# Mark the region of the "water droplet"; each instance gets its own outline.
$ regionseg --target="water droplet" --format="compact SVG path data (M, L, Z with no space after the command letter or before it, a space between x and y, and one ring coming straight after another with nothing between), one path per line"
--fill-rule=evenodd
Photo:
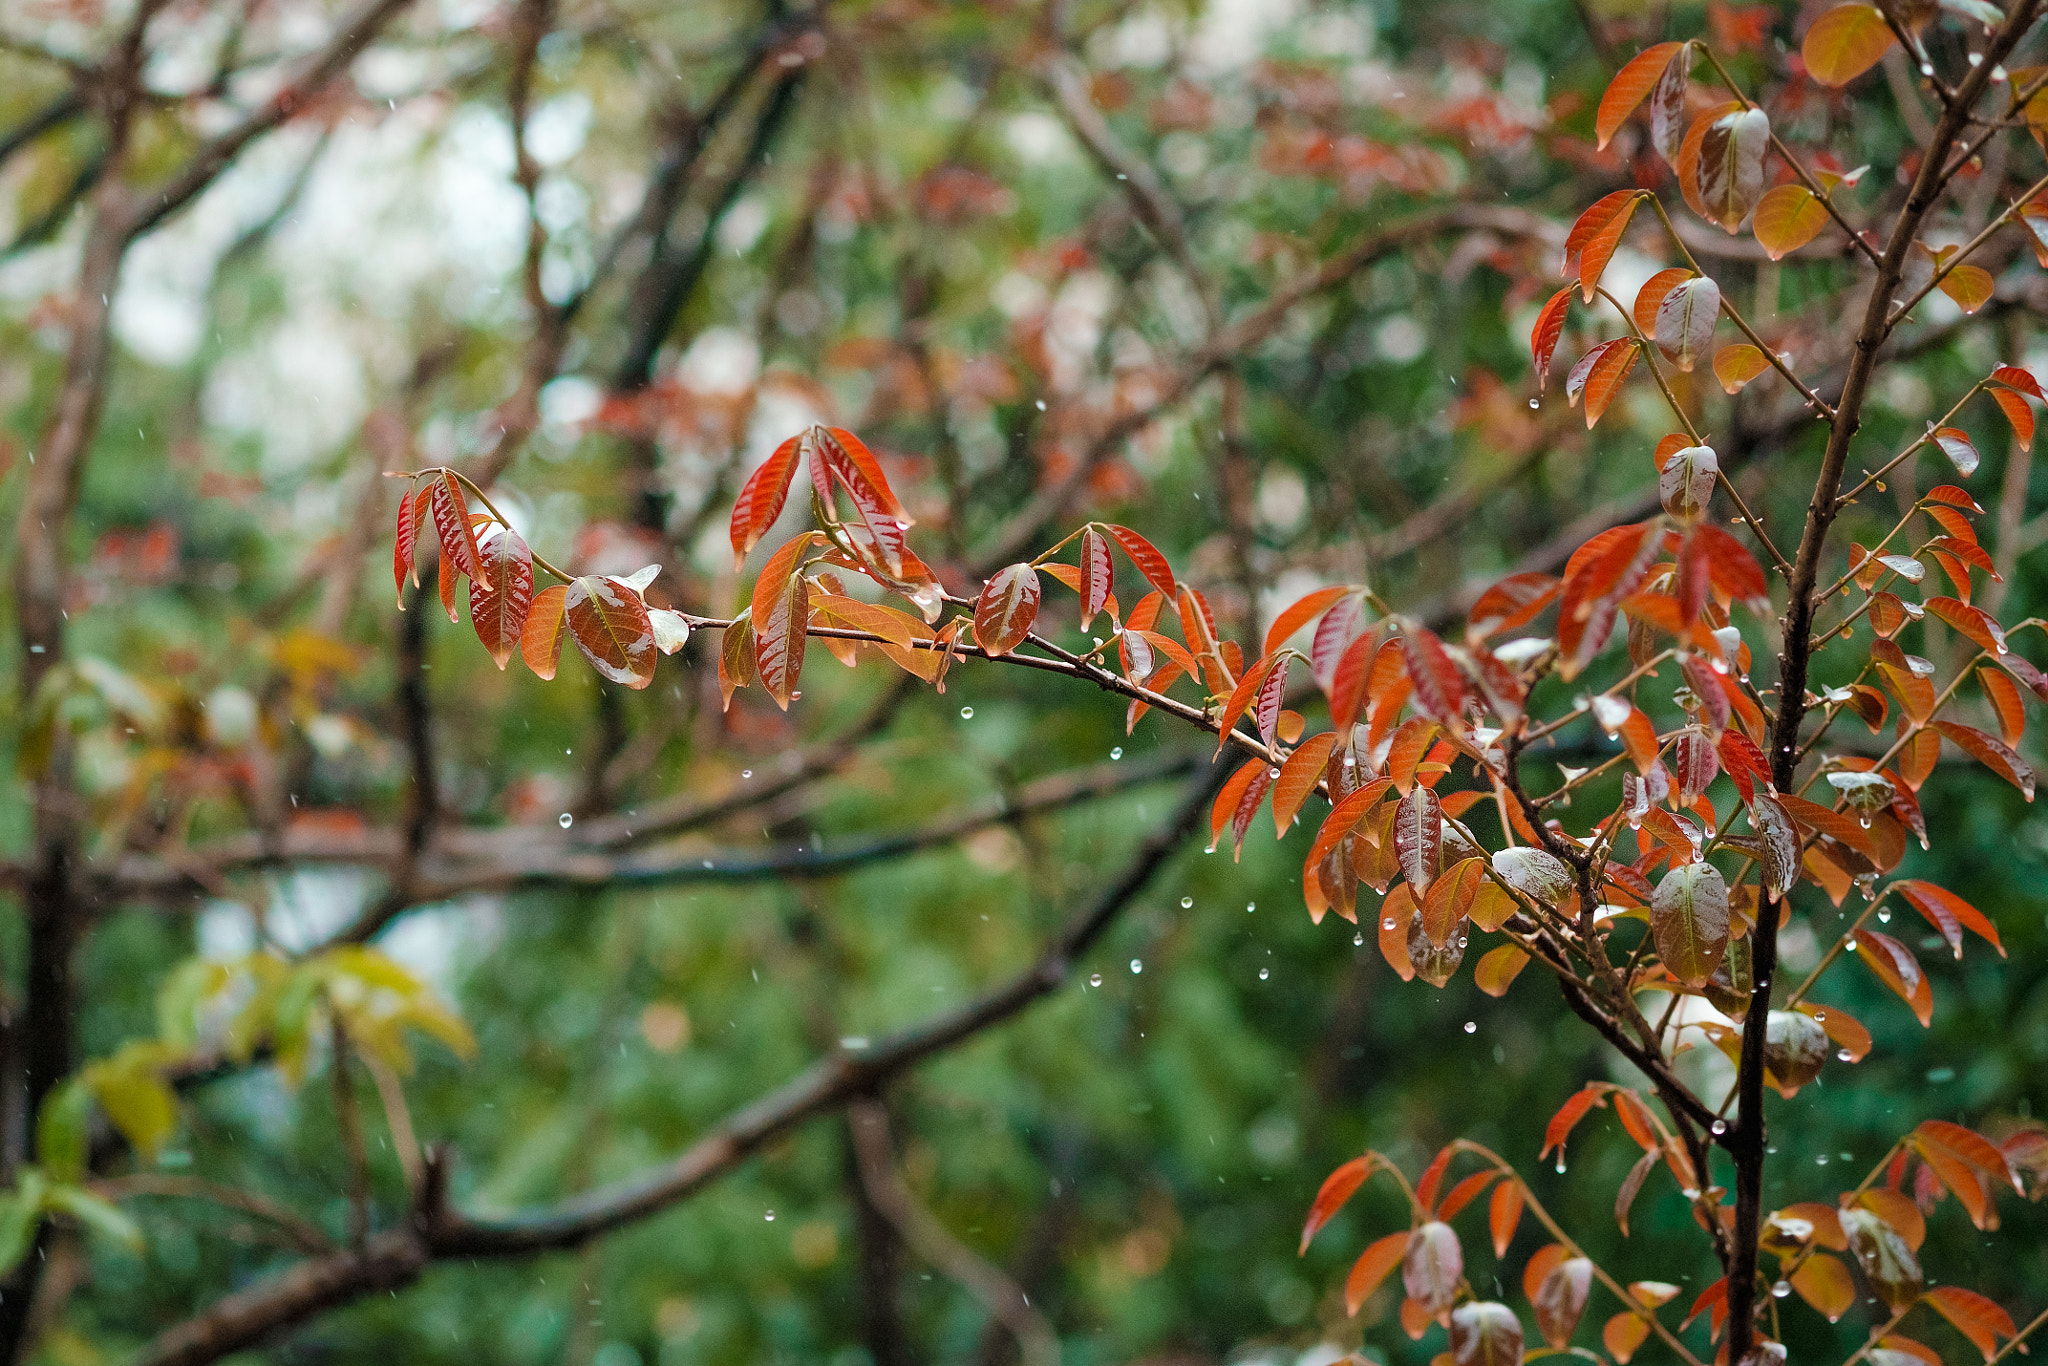
M1478 1027L1476 1021L1467 1021L1464 1025L1464 1030L1468 1035L1475 1034Z
M972 719L975 710L970 706L960 708L960 716L962 720Z
M1540 399L1536 398L1530 398L1528 407L1532 410L1536 410L1540 408Z
M1934 69L1931 63L1922 61L1919 65L1919 72L1924 77L1932 77L1934 74Z
M1281 774L1281 770L1277 767L1269 767L1268 774L1268 778L1277 780Z
M1824 1166L1828 1164L1830 1159L1828 1155L1823 1153L1815 1156L1815 1165L1820 1166Z
M1859 815L1859 824L1864 829L1870 829L1872 824L1872 818L1870 814L1866 812Z
M1811 1015L1816 1023L1824 1023L1827 1017L1825 1010L1814 1010Z
M1391 917L1385 917L1381 923L1381 928L1386 931L1391 932L1397 928L1397 923L1395 919Z
M1254 913L1256 909L1256 902L1247 902L1247 913Z
M1133 958L1130 962L1130 970L1134 975L1142 973L1143 966L1141 959Z
M1566 1172L1566 1158L1561 1150L1556 1161L1554 1171L1560 1175Z
M1034 407L1041 412L1047 411L1047 404L1044 399L1035 400Z
M1889 923L1892 917L1889 908L1885 908L1880 910L1877 914L1877 919L1882 923Z
M1124 752L1122 747L1114 747L1110 752L1110 759L1113 761L1120 761Z
M1717 1136L1724 1135L1727 1131L1727 1126L1724 1120L1716 1119L1710 1124L1710 1132Z
M764 1218L766 1222L774 1222L776 1216L774 1211L771 1209L765 1212Z
M1194 903L1194 901L1191 895L1185 895L1180 899L1180 904L1183 909L1191 909Z
M1792 1288L1788 1280L1781 1279L1772 1284L1771 1291L1773 1297L1782 1299L1790 1295Z
M1857 941L1852 938L1845 946L1846 952L1857 952L1859 948Z
M1354 947L1364 947L1365 941L1362 931L1354 935L1353 943Z
M573 824L574 818L572 814L568 812L563 812L558 818L558 823L559 827L566 830L570 828Z
M1846 1063L1854 1061L1854 1054L1849 1048L1842 1048L1838 1050L1836 1055L1839 1060Z
M1092 987L1101 987L1103 979L1101 975L1099 973L1090 975L1089 984Z

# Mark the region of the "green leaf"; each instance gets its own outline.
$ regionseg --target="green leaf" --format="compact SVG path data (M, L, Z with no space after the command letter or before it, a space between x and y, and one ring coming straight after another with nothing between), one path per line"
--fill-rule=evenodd
M38 1117L36 1153L39 1161L60 1180L77 1180L84 1175L87 1153L87 1133L92 1104L92 1094L79 1075L64 1080L44 1097Z
M110 1203L77 1186L59 1185L50 1188L43 1197L43 1206L51 1212L66 1214L91 1231L120 1243L137 1253L143 1249L144 1239L139 1225L125 1213Z

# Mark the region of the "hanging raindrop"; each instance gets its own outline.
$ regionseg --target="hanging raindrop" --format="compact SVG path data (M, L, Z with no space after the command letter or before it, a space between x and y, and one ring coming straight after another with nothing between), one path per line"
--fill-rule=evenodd
M744 769L741 775L743 779L751 779L753 775L753 771L750 769Z
M1270 969L1263 967L1258 972L1258 979L1262 981L1268 980L1270 973Z
M766 1222L774 1222L777 1214L771 1209L765 1212L764 1218Z
M1256 902L1247 902L1247 913L1254 913L1256 909Z
M1849 1048L1840 1048L1836 1055L1840 1061L1847 1063L1854 1061L1854 1054Z
M1878 910L1877 919L1882 923L1889 923L1892 917L1889 908Z
M1365 941L1362 931L1354 935L1353 943L1354 947L1364 947Z
M1772 1285L1771 1290L1773 1297L1782 1299L1790 1295L1792 1289L1788 1280L1780 1279Z
M1555 1172L1561 1175L1565 1173L1566 1169L1566 1160L1563 1152L1561 1150L1555 1164Z

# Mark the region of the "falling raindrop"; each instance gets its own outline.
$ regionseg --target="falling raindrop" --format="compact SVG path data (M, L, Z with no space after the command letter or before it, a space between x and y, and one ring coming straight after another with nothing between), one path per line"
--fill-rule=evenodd
M1830 1160L1827 1154L1820 1154L1815 1157L1815 1165L1820 1166L1826 1166Z
M753 775L753 771L750 769L744 769L742 772L742 778L750 780Z
M1183 909L1191 909L1194 903L1193 899L1191 895L1185 895L1180 899L1180 904Z
M1790 1295L1792 1288L1787 1280L1781 1279L1772 1284L1771 1291L1773 1297L1782 1299Z
M1114 747L1110 752L1110 759L1113 761L1119 761L1123 756L1123 751L1122 747Z
M1531 398L1528 405L1530 409L1535 410L1540 408L1540 399L1536 398Z
M1260 967L1258 974L1259 980L1263 981L1268 980L1270 973L1270 969L1265 967Z
M972 719L975 710L970 706L960 708L960 716L963 720Z
M1092 987L1101 987L1103 979L1101 975L1099 973L1090 975L1089 984Z
M1560 1175L1565 1173L1566 1169L1566 1161L1564 1153L1561 1150L1556 1161L1554 1170Z
M766 1222L773 1222L776 1216L774 1211L771 1209L766 1211L764 1217Z
M558 818L558 823L559 827L566 830L572 826L574 818L572 814L568 812L563 812Z
M1476 1021L1467 1021L1464 1025L1464 1032L1469 1035L1475 1034L1478 1027Z
M1727 1131L1727 1126L1724 1120L1716 1119L1710 1124L1710 1132L1717 1136L1724 1135Z
M1141 973L1143 965L1140 959L1134 958L1130 961L1130 971L1135 975Z
M1247 913L1254 913L1256 909L1256 902L1247 902Z
M1041 412L1047 411L1047 404L1043 399L1035 400L1035 408Z

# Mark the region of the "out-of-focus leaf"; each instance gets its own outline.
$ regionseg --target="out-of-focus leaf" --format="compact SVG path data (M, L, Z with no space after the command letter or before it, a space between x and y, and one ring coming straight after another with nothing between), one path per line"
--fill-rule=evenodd
M1800 53L1809 75L1823 85L1842 86L1873 67L1897 41L1881 10L1866 4L1843 4L1822 14L1807 30Z
M1523 1359L1523 1332L1518 1318L1506 1305L1491 1302L1471 1301L1455 1308L1450 1315L1450 1355L1453 1366L1520 1366Z

